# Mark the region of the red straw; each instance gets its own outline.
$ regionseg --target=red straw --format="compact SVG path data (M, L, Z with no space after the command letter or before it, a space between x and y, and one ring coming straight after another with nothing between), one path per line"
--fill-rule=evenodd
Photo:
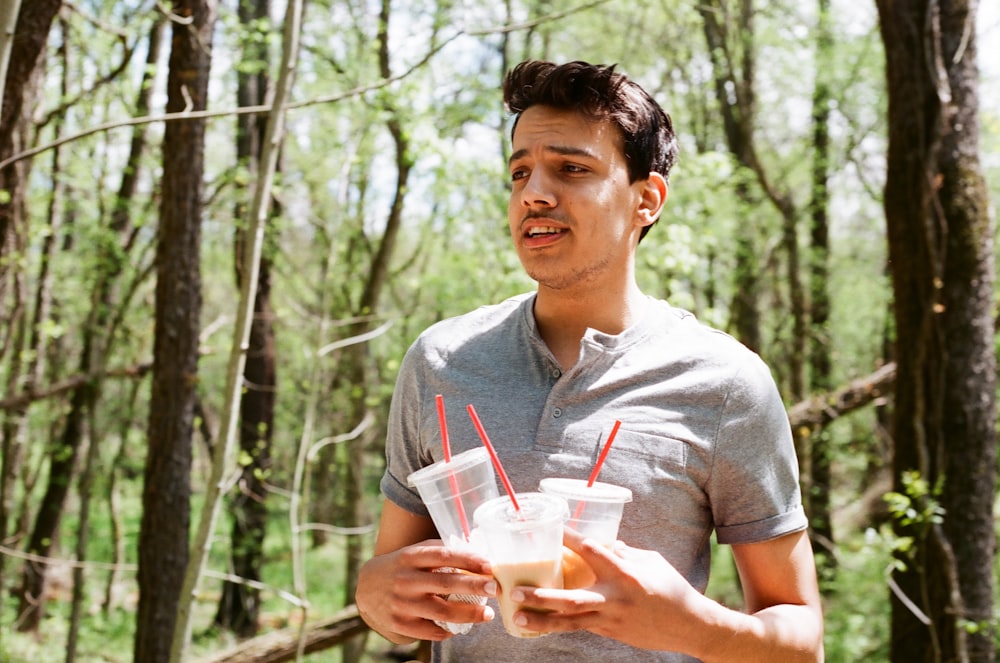
M437 410L440 426L444 457L446 463L451 463L451 453L444 406L443 396L439 394L436 397ZM470 539L470 530L464 507L460 496L456 477L449 471L449 479L450 487L458 513L458 514L466 541Z
M451 462L451 452L445 413L443 397L440 393L436 397L436 402L439 421L440 426L444 457L445 462Z
M494 448L490 441L486 432L477 414L473 405L469 404L467 409L484 445L487 449L490 455L494 465L506 489L516 511L520 512L520 508L515 496L515 492L502 466Z
M588 480L587 486L592 487L598 475L617 433L622 421L616 420L607 440L597 460Z
M588 488L593 486L620 426L621 422L616 420L607 440L593 468L587 483ZM571 518L571 525L579 519L586 503L585 501L580 500Z

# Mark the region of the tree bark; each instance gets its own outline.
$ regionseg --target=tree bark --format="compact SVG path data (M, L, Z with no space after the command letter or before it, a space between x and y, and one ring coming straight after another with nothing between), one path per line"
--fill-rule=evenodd
M837 418L872 403L879 403L887 398L895 388L896 372L896 364L890 363L881 367L869 375L855 379L834 391L817 394L788 408L789 421L793 429L815 429L825 426Z
M935 499L944 511L942 522L895 523L897 535L914 538L913 553L899 556L905 567L892 575L899 591L892 596L891 656L892 662L947 661L994 662L992 607L995 536L992 510L995 493L996 450L995 409L996 369L993 342L993 227L979 155L975 17L979 4L974 0L919 1L906 3L878 0L881 36L885 47L889 96L889 144L885 202L893 280L898 375L893 426L895 491L906 493L908 473L917 472L930 488L930 495L911 495L920 510ZM966 620L982 627L971 632L963 626ZM902 595L917 607L907 606Z
M40 66L51 27L62 5L62 0L34 0L23 4L18 15L14 36L11 45L0 113L0 160L12 155L18 145L15 139L17 126L25 116L22 111L29 100L25 95L30 86L30 82ZM13 230L14 214L19 199L20 183L19 172L15 164L0 171L0 190L6 190L10 196L0 200L0 256L5 255L8 249L7 238Z
M201 280L199 263L205 119L171 121L166 125L163 144L163 169L159 232L156 251L155 332L148 447L142 500L143 510L139 540L139 597L134 659L146 663L169 661L180 596L189 556L190 488L194 401L197 382ZM177 0L171 12L191 23L174 22L167 85L167 112L180 112L190 104L193 111L206 108L215 0Z
M62 4L61 0L34 0L23 5L16 17L15 31L9 45L9 55L0 108L0 160L12 155L23 146L25 125L30 114L23 111L31 105L34 85L52 25ZM4 259L8 253L23 251L27 233L24 217L24 184L27 180L29 162L18 162L0 170L0 233L0 319L7 321L0 328L0 357L4 357L21 343L18 337L25 333L24 291L23 276L10 266L18 263ZM0 457L0 540L7 540L14 509L15 484L20 471L23 442L16 433L21 424L16 412L5 418ZM20 378L19 359L15 355L7 386L10 392L14 390ZM0 588L3 584L4 560L0 555Z
M73 398L65 419L63 432L50 447L50 460L46 489L36 515L26 552L39 557L48 556L56 540L65 502L73 477L76 459L84 431L81 412L76 409L85 405L86 400ZM53 189L48 212L48 232L42 242L40 251L41 261L28 331L27 354L31 359L27 360L22 381L23 388L31 390L43 375L49 343L42 332L42 324L50 319L52 307L52 265L57 252L58 238L67 215L63 202L67 193L61 179L63 152L57 149L52 154ZM18 632L36 632L45 611L44 593L47 565L26 562L22 568L21 584L17 592L18 604ZM4 432L19 440L26 436L28 408L27 404L12 412L11 423ZM60 20L62 38L58 53L62 61L61 91L64 95L68 87L69 54L66 48L66 24ZM63 123L58 119L53 125L57 136Z
M752 47L746 40L752 39L752 0L741 0L738 30L739 37L735 44L730 43L734 36L727 26L728 18L724 4L716 0L699 5L705 37L713 67L715 95L722 117L728 148L740 165L753 171L759 165L753 139L753 115L756 107L754 84L754 56ZM762 341L760 306L760 269L757 253L753 223L740 224L736 242L734 286L734 294L731 306L731 326L736 337L748 347L756 352L761 351ZM750 189L744 181L737 184L737 192L741 200L751 201Z
M831 92L827 71L833 60L833 40L830 29L830 0L819 0L815 55L815 77L812 114L813 134L812 194L809 207L810 227L809 271L809 393L827 391L832 387L829 336L830 299L828 285L829 227L828 223L830 155L829 124ZM831 437L824 428L809 438L809 479L807 500L812 543L818 560L829 569L835 568L836 558L831 549L834 539L831 502L833 449Z
M267 517L265 479L270 471L276 391L276 368L275 341L270 296L270 261L266 253L261 258L244 373L244 391L240 406L239 443L243 461L238 489L231 502L232 527L230 542L232 573L245 579L260 581L263 562L263 548ZM214 623L231 630L240 637L252 636L257 632L261 593L253 585L225 581ZM243 47L243 62L252 65L249 70L238 73L238 106L262 106L266 102L268 82L268 61L266 41L250 38ZM238 167L247 169L255 181L262 150L266 117L248 114L238 116L236 148ZM238 10L241 24L248 30L258 30L255 24L270 17L270 0L240 0ZM250 207L242 202L235 211L238 227L235 239L235 263L237 267L237 285L244 278L239 268L245 262L244 249L247 244L245 222Z
M356 316L366 321L351 327L351 336L370 332L380 306L380 302L389 274L389 268L400 230L410 174L413 164L409 137L400 112L391 101L386 101L387 127L393 142L395 153L396 179L393 197L384 231L370 265L367 280L356 310ZM344 500L348 510L348 527L358 527L371 521L370 509L365 499L366 466L371 432L367 432L357 441L347 446ZM366 401L369 391L373 386L373 368L368 343L353 344L344 350L344 365L351 386L351 408L353 421L361 421L368 409ZM347 539L345 582L345 603L353 602L359 570L367 555L360 537L352 536ZM379 67L382 78L387 79L391 76L389 37L390 0L382 0L378 38L379 48ZM360 659L364 642L361 638L345 643L342 654L346 663Z
M303 633L298 626L262 635L247 641L229 650L200 659L197 663L281 663L295 659L299 653L310 654L331 648L367 631L368 627L358 614L356 607L351 605L327 620L306 626Z

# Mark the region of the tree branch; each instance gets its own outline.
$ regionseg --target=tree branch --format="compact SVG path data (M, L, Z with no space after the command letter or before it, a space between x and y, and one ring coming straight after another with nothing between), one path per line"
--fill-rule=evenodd
M849 413L885 396L894 390L896 371L896 363L889 362L871 374L854 380L830 393L817 395L800 402L789 408L788 414L792 429L805 428L815 428L825 425L838 417Z
M250 639L227 651L210 655L198 663L280 663L296 659L299 642L299 626L294 626ZM356 606L350 605L328 619L305 626L305 643L304 653L308 654L328 649L354 636L364 632L369 628L359 615Z

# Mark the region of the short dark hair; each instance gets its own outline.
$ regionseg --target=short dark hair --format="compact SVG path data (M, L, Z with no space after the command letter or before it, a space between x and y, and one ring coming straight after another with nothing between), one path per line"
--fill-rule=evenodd
M615 65L594 65L580 60L560 65L550 62L529 60L519 64L506 74L503 83L503 100L508 110L518 116L532 105L544 105L563 110L575 110L594 120L608 120L620 129L631 182L647 178L650 172L658 172L669 182L669 171L677 161L678 147L670 116L643 88L623 74L615 72Z

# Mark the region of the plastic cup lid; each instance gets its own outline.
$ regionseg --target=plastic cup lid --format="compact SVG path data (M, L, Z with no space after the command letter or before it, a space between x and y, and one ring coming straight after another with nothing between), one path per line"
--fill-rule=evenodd
M542 479L538 488L544 493L560 495L568 499L592 502L599 502L620 503L632 501L632 491L624 487L595 481L592 486L587 487L587 481L581 479L559 478L551 477Z
M407 479L409 485L414 486L443 478L452 473L458 472L485 461L489 462L487 450L483 447L477 447L452 456L451 462L441 460L410 474Z
M540 493L517 493L517 500L521 511L516 510L508 495L490 499L475 510L474 519L476 525L491 529L501 529L516 531L535 528L540 522L564 521L570 516L566 500L560 496Z

